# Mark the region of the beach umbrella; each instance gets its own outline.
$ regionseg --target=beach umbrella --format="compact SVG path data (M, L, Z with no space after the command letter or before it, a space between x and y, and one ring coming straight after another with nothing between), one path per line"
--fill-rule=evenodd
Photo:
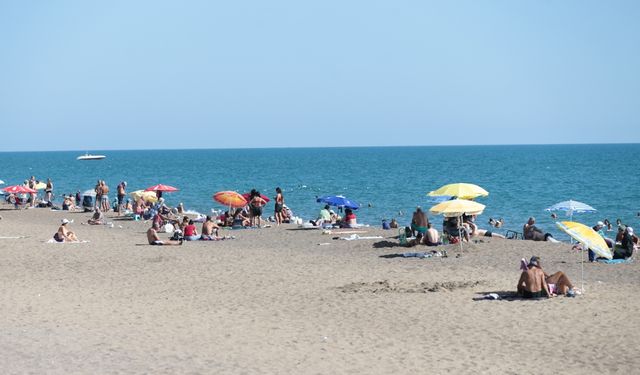
M547 211L566 211L568 216L570 217L570 220L572 220L573 213L587 213L596 212L596 209L584 203L571 200L560 202L552 206L545 209Z
M342 207L353 209L357 209L361 206L356 202L351 200L341 195L337 195L333 196L324 196L316 199L318 203L325 203L331 205L331 206Z
M481 187L477 185L468 183L455 183L451 184L445 185L436 190L429 192L427 195L432 197L437 196L446 196L455 197L461 199L473 199L477 197L485 197L489 195L487 191Z
M434 214L441 214L446 217L458 217L464 214L471 215L478 215L482 213L485 207L485 205L476 202L463 199L455 199L439 203L435 206L431 207L429 211Z
M37 191L27 187L23 185L14 185L1 189L4 191L11 194L19 194L36 193Z
M160 184L158 184L145 189L145 191L153 191L170 192L174 192L179 190L179 189L172 186Z
M96 194L95 190L91 189L85 191L80 195L84 196L88 196L95 197L96 195Z
M236 208L244 207L248 203L246 199L240 194L234 191L222 191L214 194L213 199L217 202L223 205L231 207Z
M151 191L137 190L130 193L129 194L130 197L135 201L136 201L140 198L142 198L145 202L149 202L154 203L158 201L158 198L155 193Z
M581 258L582 290L584 290L584 253L588 248L601 257L612 259L613 255L611 250L608 247L604 239L590 227L577 222L567 221L556 222L556 226L564 232L583 245L583 250Z
M265 202L269 202L271 200L268 197L263 194L260 194L260 196ZM241 195L248 201L247 202L250 200L250 193L245 193Z
M431 207L429 211L434 214L440 214L446 217L458 217L458 228L462 228L462 215L478 215L482 213L485 207L485 205L476 202L463 199L455 199L439 203L432 207ZM462 237L459 242L460 244L460 249L462 249Z

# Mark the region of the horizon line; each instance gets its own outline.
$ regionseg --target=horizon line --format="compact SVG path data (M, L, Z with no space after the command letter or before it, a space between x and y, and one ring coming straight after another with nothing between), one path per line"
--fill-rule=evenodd
M602 143L529 143L497 144L452 144L430 145L372 145L350 146L283 146L261 147L214 147L210 148L196 147L157 148L109 148L99 149L101 148L91 149L92 152L109 151L168 151L197 150L257 150L280 149L316 149L320 148L333 149L356 148L394 148L417 147L471 147L522 146L574 146L578 145L582 146L593 145L636 145L640 143L634 142L606 142ZM64 149L62 150L42 149L36 150L16 150L8 151L2 150L0 153L23 152L89 152L88 149Z

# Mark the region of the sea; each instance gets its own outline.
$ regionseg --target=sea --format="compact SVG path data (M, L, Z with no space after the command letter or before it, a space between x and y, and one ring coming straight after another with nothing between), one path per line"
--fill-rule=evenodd
M555 227L555 221L570 219L561 211L556 220L545 209L559 202L571 199L585 203L598 210L594 213L575 213L572 219L592 226L599 220L608 219L615 224L617 218L627 225L638 226L640 222L640 144L582 144L578 145L538 145L302 148L146 150L90 150L94 154L107 155L104 160L86 161L75 160L85 151L43 152L0 152L0 178L6 186L21 183L32 175L43 182L50 177L54 184L55 202L60 203L62 195L92 189L98 179L105 180L111 189L111 199L115 198L116 185L121 181L128 181L128 192L160 183L177 187L180 191L164 195L169 205L184 204L185 208L206 214L225 208L212 199L214 192L231 190L243 193L255 188L268 197L275 197L275 188L280 187L284 191L285 202L297 216L307 219L315 218L322 204L316 202L317 197L327 195L343 195L359 203L362 207L356 211L359 222L379 227L383 219L396 218L401 225L408 225L417 206L427 209L437 203L427 193L449 183L464 182L477 184L489 192L489 196L476 199L487 207L477 221L481 228L489 228L489 218L503 218L504 224L497 232L512 230L521 232L522 226L530 216L536 217L539 227L559 237L567 238ZM265 217L273 213L273 201L266 206ZM429 215L431 220L440 223L441 218Z

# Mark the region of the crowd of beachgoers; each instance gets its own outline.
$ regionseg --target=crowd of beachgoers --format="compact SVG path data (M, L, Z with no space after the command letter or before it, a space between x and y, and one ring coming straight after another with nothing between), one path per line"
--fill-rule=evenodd
M53 182L49 177L44 184L32 176L21 185L28 190L6 193L5 201L17 209L28 207L50 208L54 210L91 212L92 216L86 222L90 225L114 225L105 218L105 213L112 212L122 219L143 220L151 223L146 233L149 245L181 245L186 241L215 241L235 238L235 236L221 234L220 228L236 229L268 227L283 224L295 224L304 229L321 229L326 230L362 228L368 226L357 222L355 211L358 207L346 207L335 204L335 212L331 204L324 204L315 218L305 221L297 217L287 205L281 187L275 189L273 214L265 218L265 208L270 199L255 189L244 195L233 192L224 192L223 196L213 198L230 205L227 209L207 215L185 210L181 202L173 208L166 203L163 192L177 190L164 185L128 194L126 180L117 184L115 200L109 201L109 187L104 180L98 180L92 192L63 194L61 206L54 205ZM403 227L394 219L382 221L382 229L397 229L399 245L410 247L422 245L429 247L469 242L475 237L491 237L505 239L558 242L554 237L537 226L532 216L523 226L522 231L506 230L505 234L496 233L504 224L502 219L489 219L490 229L481 229L477 222L477 215L464 213L457 216L445 216L439 231L422 207L417 207L408 226ZM573 293L574 287L562 272L551 275L540 273L540 259L534 256L528 263L523 260L521 267L523 272L517 288L523 297L540 297L542 292L548 295ZM640 242L632 228L617 220L617 234L609 237L608 232L614 232L612 223L606 219L597 223L591 228L602 237L610 250L613 259L624 260L631 258L637 250ZM64 218L53 238L57 242L79 241L75 233L69 228L72 221ZM589 251L589 261L598 261L599 254L577 243L573 249ZM171 237L164 239L159 237L159 233L166 233ZM443 254L433 249L430 254ZM38 190L45 190L41 198Z

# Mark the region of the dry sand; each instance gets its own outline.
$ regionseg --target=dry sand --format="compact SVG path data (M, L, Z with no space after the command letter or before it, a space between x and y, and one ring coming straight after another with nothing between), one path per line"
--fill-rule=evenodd
M514 291L520 258L541 255L546 272L564 271L580 286L580 255L571 251L571 245L482 238L483 242L467 244L462 252L454 245L446 246L449 258L385 258L380 256L408 251L396 245L395 232L370 229L365 235L384 235L382 240L340 241L318 231L297 230L292 226L224 232L236 235L236 240L186 243L181 247L146 246L146 223L113 220L115 227L81 225L91 214L56 212L43 209L16 211L8 209L0 212L0 237L28 236L20 239L0 238L0 279L3 291L0 301L0 367L3 373L102 374L106 373L327 374L479 374L592 373L635 374L640 364L637 351L640 347L639 282L638 264L585 264L585 294L576 298L561 297L538 301L473 301L482 293ZM76 220L71 227L86 244L46 244L63 216Z

